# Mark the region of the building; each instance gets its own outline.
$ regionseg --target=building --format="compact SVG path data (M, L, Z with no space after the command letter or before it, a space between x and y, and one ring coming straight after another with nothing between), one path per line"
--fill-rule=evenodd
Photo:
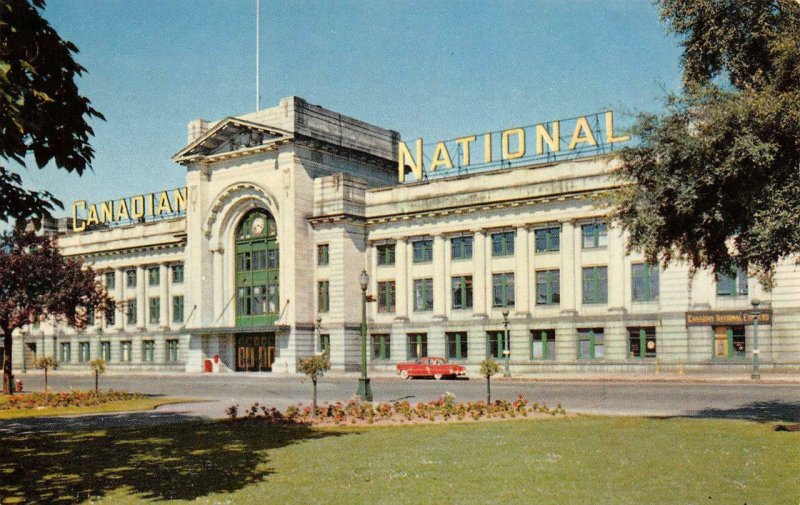
M761 364L768 369L800 369L800 270L790 261L777 267L777 288L767 293L743 271L718 278L704 271L690 279L688 267L647 265L639 254L625 252L625 235L607 221L608 209L598 204L597 196L616 186L613 158L589 153L570 159L523 161L410 182L398 183L398 151L405 147L398 134L291 97L272 108L211 123L199 119L188 124L188 144L172 158L186 169L186 188L93 205L75 202L88 217L62 220L60 245L65 255L81 257L95 268L119 305L107 314L96 314L88 329L80 332L44 321L25 329L14 362L28 367L36 355L56 355L64 368L78 369L100 355L113 370L294 372L297 359L328 348L334 370L356 370L360 366L361 270L368 272L369 369L390 372L396 363L428 354L464 362L473 373L488 354L503 359L507 320L512 374L563 371L643 372L660 365L707 371L749 369L753 348L752 299L760 299L759 335ZM503 152L513 151L504 133ZM443 159L438 147L433 162Z

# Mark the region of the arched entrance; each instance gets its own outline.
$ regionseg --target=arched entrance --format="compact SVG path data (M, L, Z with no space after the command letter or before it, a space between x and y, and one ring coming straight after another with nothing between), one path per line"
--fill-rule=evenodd
M236 336L236 369L242 371L271 371L274 360L275 344L275 333L267 331L259 332L257 328L271 325L279 318L279 250L275 220L270 213L262 209L249 211L241 220L236 230L236 261L235 265L236 301L236 326L253 330Z

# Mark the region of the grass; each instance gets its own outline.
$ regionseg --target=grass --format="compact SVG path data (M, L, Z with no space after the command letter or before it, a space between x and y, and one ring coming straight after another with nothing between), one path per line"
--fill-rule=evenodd
M151 427L57 433L4 435L0 469L0 495L2 503L35 502L127 504L156 502L241 503L357 503L568 503L572 504L751 503L796 503L800 500L798 434L774 432L772 423L734 420L575 417L558 419L358 428L315 429L303 426L268 426L260 423L196 422Z
M176 403L185 403L193 400L177 398L153 397L147 397L143 398L110 402L99 405L87 406L51 407L28 409L0 410L0 420L20 419L24 418L69 415L123 412L134 411L151 410L159 406Z

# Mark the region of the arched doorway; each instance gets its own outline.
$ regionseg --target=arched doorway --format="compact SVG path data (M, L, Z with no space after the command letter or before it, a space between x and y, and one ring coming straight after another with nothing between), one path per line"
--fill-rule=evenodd
M236 261L235 265L236 299L236 327L249 327L253 330L236 336L237 371L270 371L274 360L275 344L275 332L259 332L257 328L273 324L278 319L280 310L279 283L279 249L276 223L271 214L262 208L250 212L242 218L236 230Z

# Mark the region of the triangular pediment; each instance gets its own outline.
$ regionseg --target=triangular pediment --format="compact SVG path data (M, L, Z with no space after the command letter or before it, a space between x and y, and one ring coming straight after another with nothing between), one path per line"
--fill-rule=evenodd
M241 155L251 152L257 152L286 141L292 138L291 133L274 127L237 118L230 117L220 121L206 132L173 156L173 160L179 163L183 163L205 159L224 158Z

